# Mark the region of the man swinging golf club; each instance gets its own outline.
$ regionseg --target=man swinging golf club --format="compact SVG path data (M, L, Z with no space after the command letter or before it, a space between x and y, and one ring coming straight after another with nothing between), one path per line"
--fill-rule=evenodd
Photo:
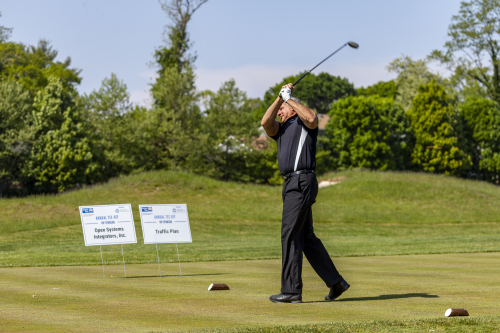
M283 206L281 236L282 254L281 293L270 297L271 301L277 303L302 303L302 281L301 277L302 269L303 252L313 268L331 290L324 300L331 301L337 298L350 287L338 272L320 239L315 236L313 229L312 207L318 193L318 184L315 174L316 160L315 156L318 131L318 119L314 111L302 105L298 99L291 96L294 86L290 83L282 87L279 95L266 112L262 119L261 124L269 136L277 142L279 169L285 181L282 192ZM281 123L275 120L277 115L281 118Z

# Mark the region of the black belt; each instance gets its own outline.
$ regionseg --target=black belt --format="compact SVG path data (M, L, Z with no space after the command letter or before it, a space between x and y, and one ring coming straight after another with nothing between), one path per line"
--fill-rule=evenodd
M285 181L289 178L293 176L295 176L301 174L313 174L316 172L313 170L300 170L284 175L283 178Z

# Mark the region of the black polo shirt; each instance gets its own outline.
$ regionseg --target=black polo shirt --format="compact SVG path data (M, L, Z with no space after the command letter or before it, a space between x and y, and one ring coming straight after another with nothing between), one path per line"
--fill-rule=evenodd
M277 141L279 169L281 174L285 175L292 172L300 170L315 170L316 164L316 147L318 132L318 127L310 130L296 114L284 123L279 123L279 129L277 135L270 137Z

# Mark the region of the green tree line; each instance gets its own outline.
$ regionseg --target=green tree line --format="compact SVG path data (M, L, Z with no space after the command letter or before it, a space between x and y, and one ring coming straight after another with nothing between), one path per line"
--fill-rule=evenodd
M295 81L302 73L286 77L267 90L262 99L249 98L232 80L223 83L217 91L197 91L193 66L197 55L192 53L187 27L194 14L207 0L172 0L160 2L171 23L164 28L165 45L155 49L152 63L158 74L151 86L152 105L148 107L133 105L125 83L112 73L102 81L102 86L88 94L79 94L76 89L82 78L79 70L71 66L71 60L57 61L57 51L44 39L35 46L10 41L11 28L0 26L0 195L24 195L32 193L56 193L89 184L103 182L113 177L142 171L162 169L185 170L225 180L274 184L282 182L278 170L276 146L259 128L260 118L276 96L283 84ZM498 183L500 166L500 109L497 96L500 86L498 75L498 28L500 21L500 3L495 0L477 0L462 3L459 15L453 17L444 51L433 51L428 58L416 60L404 55L388 64L388 71L396 74L396 79L356 89L347 79L325 73L309 74L293 92L306 105L329 119L318 140L318 172L357 168L432 172L480 179ZM428 64L433 61L439 63L452 74L446 77L431 71ZM489 65L479 61L490 57Z

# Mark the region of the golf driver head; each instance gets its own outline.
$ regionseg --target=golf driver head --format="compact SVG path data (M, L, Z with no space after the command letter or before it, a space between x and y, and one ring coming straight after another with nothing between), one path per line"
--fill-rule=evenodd
M357 42L349 41L327 57L310 70L300 77L293 85L294 86L297 84L306 76L313 70L324 62L332 56L348 45L353 48L355 49L359 48L359 44L355 43Z
M349 41L348 44L349 46L356 49L359 48L359 44L355 43L357 42Z

